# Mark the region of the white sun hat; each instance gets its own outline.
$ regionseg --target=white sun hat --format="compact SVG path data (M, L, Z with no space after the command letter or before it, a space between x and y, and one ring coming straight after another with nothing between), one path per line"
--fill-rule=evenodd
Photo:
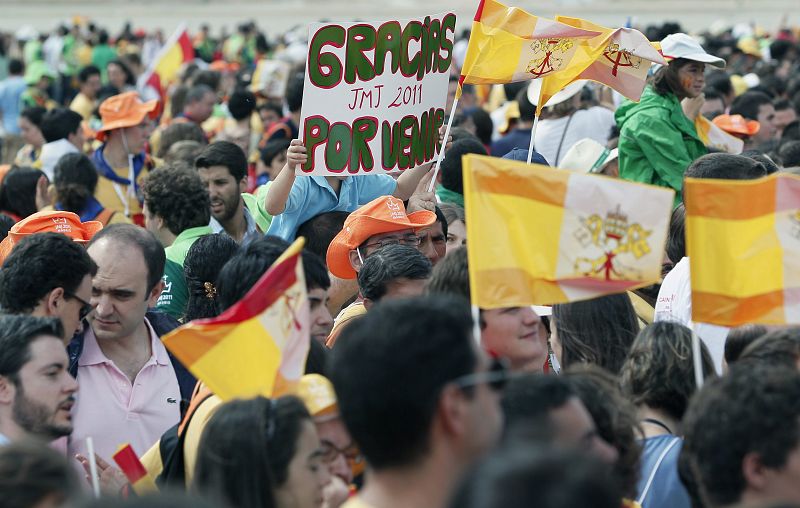
M581 91L586 84L588 80L578 80L570 84L555 94L546 102L545 107L553 106L561 103L571 98ZM537 105L541 91L542 83L542 78L531 81L527 89L527 97L531 104L535 106Z

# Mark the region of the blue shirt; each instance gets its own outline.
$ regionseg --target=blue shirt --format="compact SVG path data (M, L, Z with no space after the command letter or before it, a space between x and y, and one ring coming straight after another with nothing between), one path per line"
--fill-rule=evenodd
M324 176L298 176L295 180L290 192L284 211L274 217L266 234L280 237L290 242L294 240L298 227L303 223L319 214L332 211L342 211L351 212L363 205L381 196L394 194L397 185L395 180L389 175L366 175L346 178L342 181L338 198Z
M637 489L637 500L643 508L691 508L691 503L688 493L680 480L677 467L678 459L682 446L682 439L673 435L661 435L647 438L643 442L643 451L641 461L641 474Z
M0 83L0 110L2 114L3 129L8 134L20 135L20 131L17 122L20 113L21 97L27 86L23 77L19 76L12 76Z

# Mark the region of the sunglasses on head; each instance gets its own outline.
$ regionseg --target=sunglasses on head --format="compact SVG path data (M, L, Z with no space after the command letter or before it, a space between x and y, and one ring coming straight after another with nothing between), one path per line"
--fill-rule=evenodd
M510 371L506 361L501 358L492 358L488 370L480 372L469 374L457 378L452 382L461 388L466 388L485 383L494 391L502 391L504 388L510 376Z

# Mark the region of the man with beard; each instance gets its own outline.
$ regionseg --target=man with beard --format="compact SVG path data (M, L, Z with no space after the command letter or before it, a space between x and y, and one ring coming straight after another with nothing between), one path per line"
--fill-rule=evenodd
M62 342L63 328L59 319L18 315L1 315L0 320L0 445L31 438L48 441L71 434L73 426L70 412L74 402L74 396L78 389L78 384L68 371L68 358Z
M238 243L243 245L262 235L262 231L258 226L253 214L258 214L255 199L250 203L245 203L245 198L253 196L245 193L247 186L247 157L240 147L229 141L219 141L206 146L195 161L195 167L209 194L212 218L209 224L213 232L227 234Z

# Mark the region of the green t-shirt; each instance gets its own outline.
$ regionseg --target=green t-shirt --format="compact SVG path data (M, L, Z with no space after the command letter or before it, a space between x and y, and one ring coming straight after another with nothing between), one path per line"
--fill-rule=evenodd
M91 58L92 64L100 69L102 82L108 85L107 70L106 68L108 63L117 58L117 52L107 44L101 44L93 47Z
M245 205L261 231L266 233L272 221L272 216L266 210L265 206L268 189L271 182L265 184L260 186L255 190L255 194L243 193L242 195Z
M189 249L197 239L213 232L209 226L202 226L188 229L180 233L172 244L164 250L167 258L163 278L165 287L158 299L156 307L160 310L179 320L184 315L189 296L187 284L184 275L183 264Z

